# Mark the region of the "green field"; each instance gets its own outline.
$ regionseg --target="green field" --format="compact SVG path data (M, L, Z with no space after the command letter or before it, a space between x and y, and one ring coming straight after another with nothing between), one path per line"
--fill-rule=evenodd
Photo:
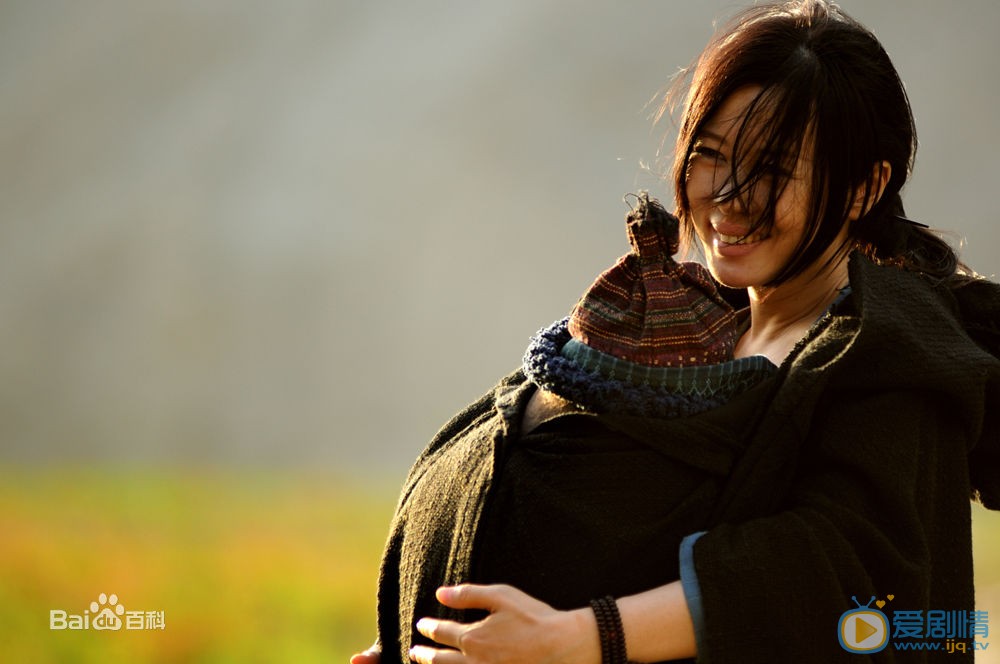
M378 559L398 488L390 482L373 484L356 477L349 481L307 472L135 471L32 470L8 467L0 471L0 649L3 661L43 663L229 662L341 662L373 638L374 594ZM163 611L164 629L50 631L49 611L54 608L81 615L100 594L116 594L126 611ZM976 511L977 582L988 601L998 601L994 587L1000 587L1000 514ZM1000 606L979 605L1000 616Z

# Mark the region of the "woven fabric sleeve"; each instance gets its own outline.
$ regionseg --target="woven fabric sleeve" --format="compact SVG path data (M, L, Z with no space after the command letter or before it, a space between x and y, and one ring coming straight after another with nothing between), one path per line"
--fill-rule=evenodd
M857 662L859 656L842 649L837 638L839 616L855 607L850 597L888 601L884 610L970 610L974 608L967 458L962 426L946 403L928 392L852 390L828 392L804 439L808 441L786 499L774 515L715 526L694 543L693 554L705 624L698 661L707 664L730 662ZM891 644L871 661L933 661L930 653L896 653ZM945 661L973 661L971 652L950 654Z

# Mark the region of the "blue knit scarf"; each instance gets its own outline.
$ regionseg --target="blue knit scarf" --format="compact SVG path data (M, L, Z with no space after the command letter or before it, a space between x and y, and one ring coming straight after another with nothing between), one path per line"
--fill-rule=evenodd
M572 338L568 330L568 317L540 330L532 339L523 358L523 371L535 384L592 412L655 417L690 416L719 406L776 372L776 367L764 356L745 357L717 364L683 367L655 367L629 362L595 350Z

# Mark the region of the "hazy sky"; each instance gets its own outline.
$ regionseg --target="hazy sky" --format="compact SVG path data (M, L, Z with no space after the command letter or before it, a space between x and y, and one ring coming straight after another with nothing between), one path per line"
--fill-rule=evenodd
M658 178L658 147L669 125L651 128L649 102L698 52L732 2L650 0L586 5L575 2L119 2L13 2L0 6L0 341L4 344L0 418L6 460L277 463L402 472L439 424L517 365L530 334L566 313L594 276L627 250L621 195L643 187L666 199L671 193ZM1000 4L990 1L854 1L841 4L880 35L908 87L921 141L915 175L904 195L909 216L968 240L962 255L980 272L1000 273L993 195L997 179Z

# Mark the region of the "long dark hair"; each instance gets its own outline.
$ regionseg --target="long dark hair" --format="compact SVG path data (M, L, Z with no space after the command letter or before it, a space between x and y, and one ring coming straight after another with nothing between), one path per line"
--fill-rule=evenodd
M789 180L788 163L794 164L801 150L812 151L813 175L806 230L799 247L771 284L784 282L814 263L835 240L859 195L865 212L849 226L849 237L841 252L857 248L876 261L945 278L955 272L959 262L952 248L934 233L903 220L904 212L900 192L912 169L917 142L911 108L901 80L883 47L870 31L826 0L798 0L786 3L756 6L736 16L709 44L692 70L677 83L688 88L674 157L673 176L677 213L691 233L690 206L686 190L688 163L703 126L732 92L749 85L762 87L738 129L730 161L731 173L719 200L745 199L766 201L756 210L749 233L771 230L776 202ZM886 160L892 172L880 198L873 189L873 169ZM681 88L675 87L659 113L667 113Z

